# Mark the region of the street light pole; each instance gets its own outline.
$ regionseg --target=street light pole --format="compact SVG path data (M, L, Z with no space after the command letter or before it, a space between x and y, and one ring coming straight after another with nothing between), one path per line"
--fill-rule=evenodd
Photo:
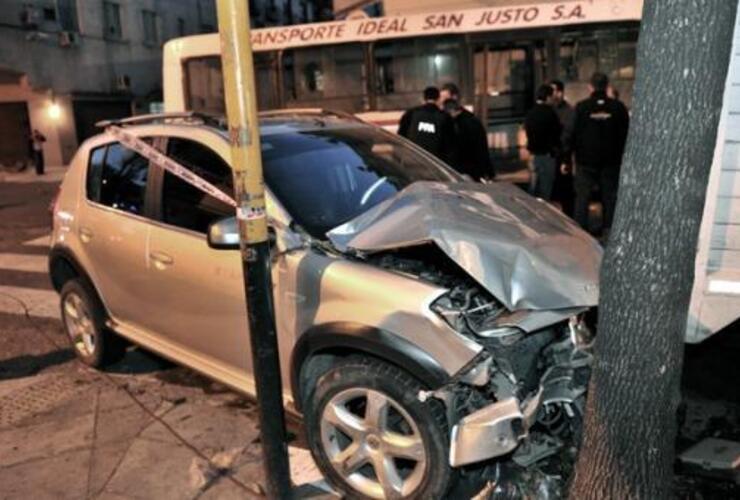
M256 385L264 467L268 494L272 498L281 500L291 498L292 487L290 479L277 338L274 313L263 173L255 90L253 56L251 50L248 0L218 0L217 7L227 119L229 133L241 251L254 374Z

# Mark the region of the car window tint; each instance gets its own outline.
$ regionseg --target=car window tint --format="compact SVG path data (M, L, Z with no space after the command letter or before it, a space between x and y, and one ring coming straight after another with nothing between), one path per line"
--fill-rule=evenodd
M100 200L100 190L104 158L105 158L106 147L102 146L92 150L89 161L88 166L86 184L87 198L92 201L99 202Z
M88 195L91 199L109 207L135 214L142 215L144 211L145 197L149 163L147 159L117 143L107 145L105 156L102 162L98 152L93 154L88 175ZM98 176L96 169L100 172Z
M165 171L162 192L162 216L163 222L195 231L205 233L212 222L234 214L233 207L207 194L170 173ZM231 169L218 154L201 144L193 141L173 138L168 141L168 155L194 173L220 189L229 196L233 196L233 182Z

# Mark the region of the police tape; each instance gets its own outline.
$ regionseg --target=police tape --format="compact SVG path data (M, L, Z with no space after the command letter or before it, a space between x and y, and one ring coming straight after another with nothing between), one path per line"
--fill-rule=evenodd
M109 126L108 129L113 137L117 139L121 144L139 154L143 157L150 161L150 164L160 168L174 175L203 192L231 206L236 207L237 205L234 199L229 196L220 189L194 173L176 161L162 153L141 139L125 131L121 128L116 126Z

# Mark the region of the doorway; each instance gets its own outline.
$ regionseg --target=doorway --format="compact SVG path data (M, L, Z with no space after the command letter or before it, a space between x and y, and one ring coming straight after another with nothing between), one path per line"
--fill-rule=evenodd
M0 103L0 143L0 165L18 167L29 161L30 155L29 139L30 137L30 121L26 102L11 102L7 103Z
M524 41L502 44L498 42L482 43L473 47L474 85L474 103L477 114L487 129L493 159L499 172L520 170L525 157L522 125L526 114L533 104L535 91L537 83L543 81L542 71L545 66L544 42Z

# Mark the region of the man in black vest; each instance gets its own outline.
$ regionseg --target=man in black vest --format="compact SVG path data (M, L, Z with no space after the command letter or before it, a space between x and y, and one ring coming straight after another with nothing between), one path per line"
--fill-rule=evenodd
M440 91L435 87L427 87L423 93L424 103L420 106L410 109L404 113L400 121L398 133L444 161L449 163L453 161L454 131L451 117L440 109L438 102L440 97Z
M471 112L464 108L460 102L460 95L459 88L453 83L447 83L442 86L440 93L440 99L443 104L443 108L452 118L455 136L454 140L455 146L455 152L452 166L460 172L468 175L475 180L479 182L482 178L495 176L491 164L486 130L481 121Z
M575 199L574 218L583 228L588 229L588 209L591 192L595 184L600 185L603 207L603 229L606 234L611 227L613 219L618 187L620 168L629 126L629 115L625 106L620 102L607 96L609 81L607 75L595 72L590 83L591 96L577 104L576 108L572 143L576 163L574 183L575 191Z
M549 85L543 85L538 88L536 95L536 102L525 118L524 126L527 138L527 148L532 156L532 165L533 181L530 186L533 195L547 201L551 201L561 147L561 137L562 127L559 119L552 105L553 88Z

